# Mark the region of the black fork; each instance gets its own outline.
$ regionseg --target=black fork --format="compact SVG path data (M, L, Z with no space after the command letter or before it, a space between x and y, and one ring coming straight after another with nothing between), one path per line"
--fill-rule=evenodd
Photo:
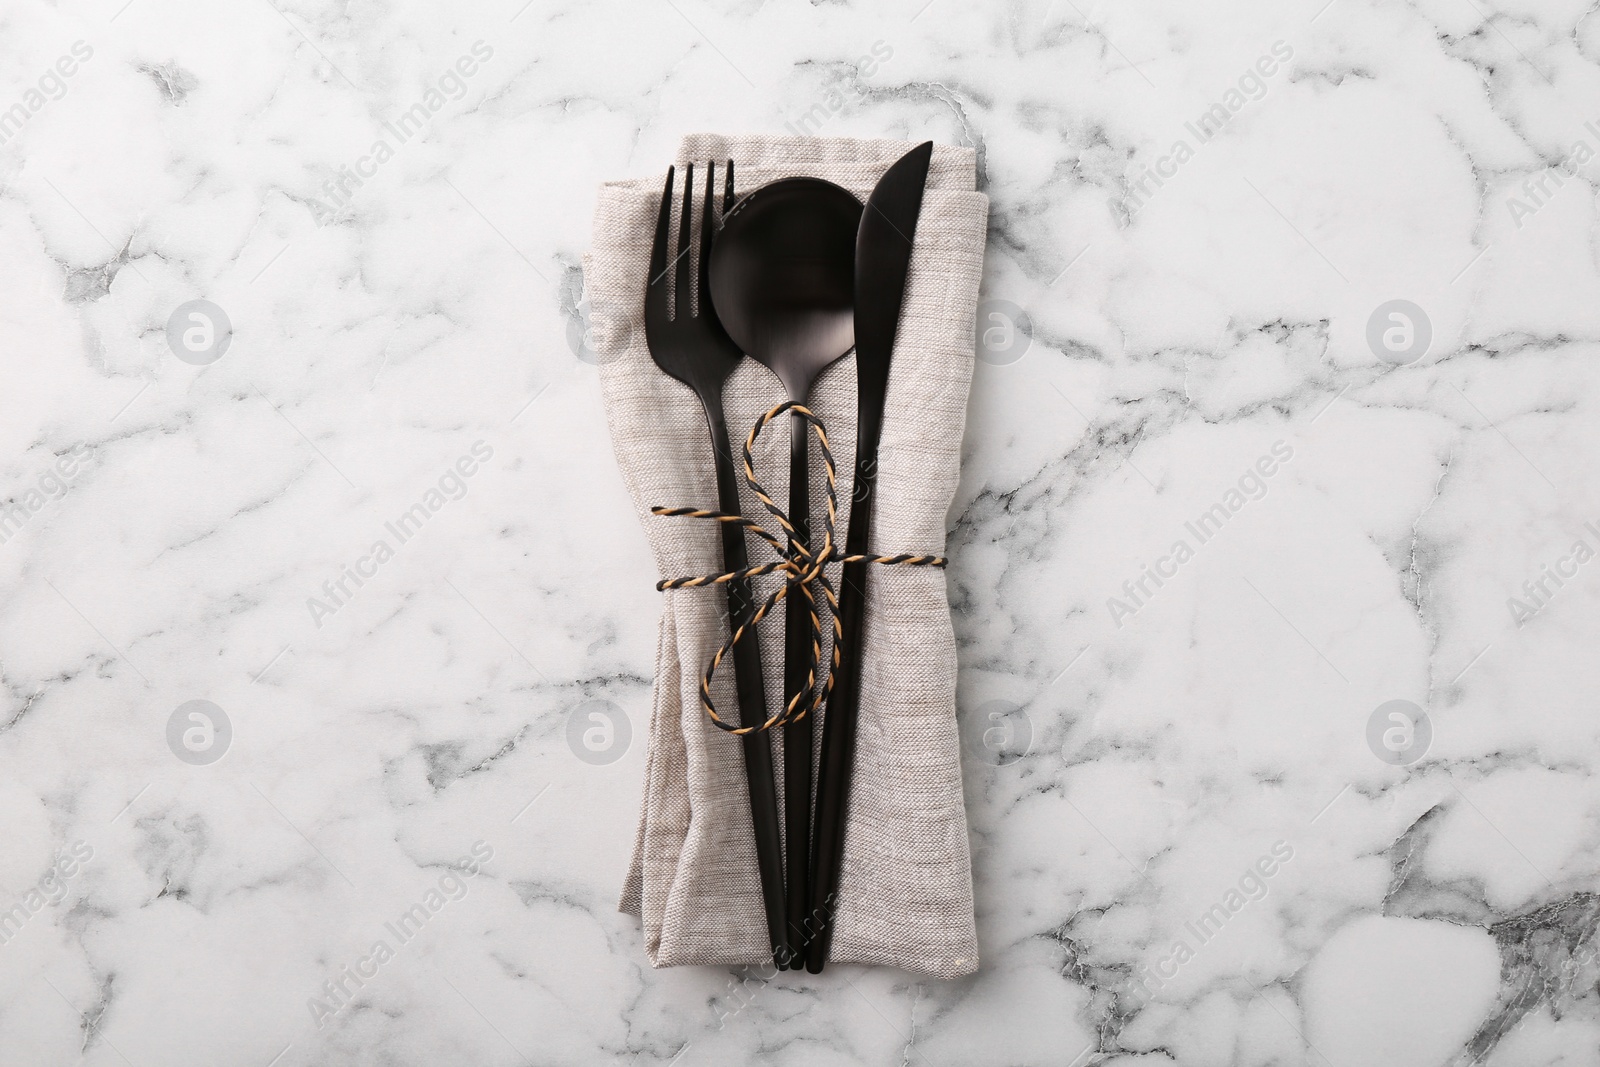
M722 387L744 356L717 320L708 288L716 164L709 163L701 221L697 271L691 272L693 197L693 163L686 166L677 257L668 261L674 169L668 170L651 254L645 302L646 337L654 361L668 375L690 387L700 398L711 438L720 513L740 514L741 506L723 408ZM779 969L788 969L794 961L786 930L781 841L771 742L767 731L754 731L742 737L759 872L773 957ZM742 727L759 726L768 718L759 642L752 633L733 648L733 664ZM749 566L744 530L732 523L720 523L725 571L739 571ZM756 607L748 580L726 583L729 623L735 628L748 623ZM726 165L723 213L734 201L733 162ZM668 292L668 271L675 273L675 283ZM804 896L804 886L794 890Z

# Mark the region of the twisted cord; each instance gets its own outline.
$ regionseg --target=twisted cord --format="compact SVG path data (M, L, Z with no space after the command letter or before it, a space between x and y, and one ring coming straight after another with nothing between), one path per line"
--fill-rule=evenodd
M786 575L786 581L759 604L748 621L734 628L709 661L699 684L701 706L718 729L740 736L801 720L827 700L840 659L839 646L842 634L836 590L824 571L829 564L861 562L893 566L946 566L946 557L903 553L891 555L845 554L836 546L837 504L836 467L824 423L803 405L790 400L767 411L756 420L743 445L744 480L782 530L781 538L750 518L705 509L651 507L652 515L706 520L736 525L757 535L778 554L776 560L736 571L661 580L655 585L658 590L710 587L775 573ZM781 711L755 726L738 726L722 720L711 697L710 685L724 658L763 621L772 610L796 589L808 602L811 634L806 685L790 697ZM824 464L826 499L821 544L815 548L799 537L794 525L756 476L752 451L755 441L772 420L791 412L805 421L817 440ZM815 589L828 603L833 619L833 655L820 685L817 680L822 627Z

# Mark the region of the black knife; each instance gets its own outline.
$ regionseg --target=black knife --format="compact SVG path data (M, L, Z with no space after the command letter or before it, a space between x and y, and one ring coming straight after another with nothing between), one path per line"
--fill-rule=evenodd
M887 170L867 201L858 232L855 266L855 328L858 398L855 482L845 549L847 556L868 552L878 454L891 361L915 233L933 149L931 140L915 147ZM813 834L814 850L808 922L816 929L804 954L808 972L822 972L831 942L834 898L837 893L859 712L863 630L868 564L861 562L843 566L839 613L843 630L839 661L824 717L819 780Z

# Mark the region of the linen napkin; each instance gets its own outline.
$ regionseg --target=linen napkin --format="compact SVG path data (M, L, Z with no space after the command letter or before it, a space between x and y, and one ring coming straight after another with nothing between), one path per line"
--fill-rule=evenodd
M869 578L858 737L830 960L897 967L928 976L956 977L977 968L971 875L954 704L957 659L942 569L873 566ZM771 960L740 741L712 725L699 703L697 687L706 664L728 632L723 591L691 588L663 592L644 794L638 831L620 908L641 918L647 955L654 966L749 964ZM936 145L921 210L892 366L877 474L873 553L943 553L948 506L955 490L973 356L974 314L984 248L988 200L975 191L975 152ZM716 508L712 451L704 417L694 393L656 368L646 344L643 309L649 257L665 175L602 185L584 275L604 403L617 460L660 572L639 582L721 571L717 523L650 515L651 506ZM686 136L678 151L675 200L681 201L685 163L695 163L696 218L704 195L705 161L716 160L719 198L725 161L732 159L739 193L795 174L825 178L866 199L880 177L915 142L702 135ZM826 423L839 474L838 544L845 537L854 466L855 362L851 354L820 376L807 405ZM773 373L747 358L726 384L724 399L736 466L743 439L760 414L787 398ZM788 500L787 418L766 430L754 451L758 475L778 502ZM759 630L770 715L782 704L783 630L781 609ZM730 658L713 682L713 700L738 720ZM821 462L813 443L813 544L819 543L823 510ZM743 514L773 524L748 487L743 487ZM773 558L768 545L749 536L752 564ZM782 797L782 730L774 730L774 762ZM758 599L773 589L771 576L755 587Z

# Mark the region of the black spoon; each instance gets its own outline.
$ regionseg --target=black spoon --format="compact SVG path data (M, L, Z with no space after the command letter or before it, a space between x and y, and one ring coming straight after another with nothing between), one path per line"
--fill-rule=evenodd
M777 374L792 401L803 404L820 372L849 352L854 343L854 277L856 240L862 213L861 201L840 186L815 178L788 178L766 185L743 197L727 215L710 254L711 303L728 334L745 352ZM792 969L803 965L806 941L815 924L808 920L813 717L808 716L784 727L786 896ZM806 690L812 638L811 609L803 595L789 595L786 612L785 707ZM788 515L799 539L809 540L808 425L797 415L791 423L791 464Z

